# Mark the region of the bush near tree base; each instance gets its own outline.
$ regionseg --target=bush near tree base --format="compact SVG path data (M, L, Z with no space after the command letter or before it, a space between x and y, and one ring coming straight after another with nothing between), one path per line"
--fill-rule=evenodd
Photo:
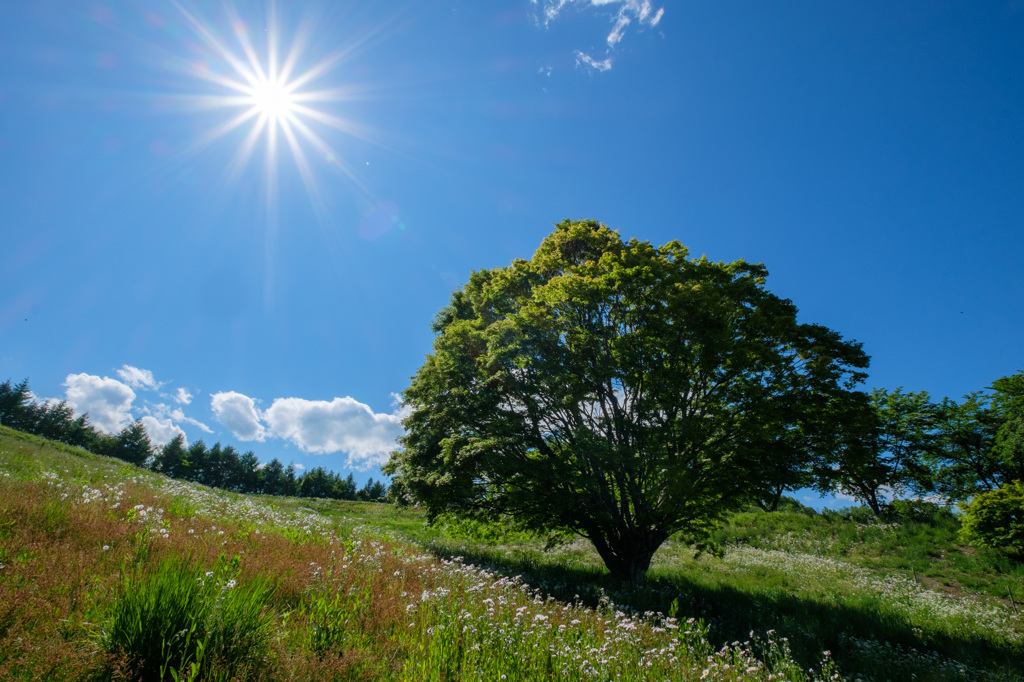
M974 544L1005 550L1020 557L1024 557L1024 482L1018 480L1010 482L995 490L977 495L968 503L961 506L964 512L962 524L962 533L965 539Z

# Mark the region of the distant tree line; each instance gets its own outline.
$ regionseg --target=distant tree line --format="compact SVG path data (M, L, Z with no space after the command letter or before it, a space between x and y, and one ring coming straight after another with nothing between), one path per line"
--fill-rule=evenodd
M98 430L90 423L87 415L76 416L66 401L39 403L33 400L27 379L13 385L9 379L0 385L0 424L8 427L145 467L174 478L241 493L277 495L365 501L385 501L388 489L385 483L371 478L360 489L351 473L345 478L320 466L300 474L292 463L286 466L276 458L261 466L258 457L251 451L240 453L230 445L222 446L219 442L209 447L201 440L188 445L181 433L162 447L153 446L141 420L133 421L116 434L108 434Z
M860 408L845 413L844 420L833 433L837 446L832 455L801 474L801 483L825 492L842 492L867 505L877 514L882 513L888 499L912 496L930 498L950 504L964 501L993 492L1015 481L1024 481L1024 371L995 380L988 390L971 393L958 402L947 398L934 402L927 392L877 389L866 395Z

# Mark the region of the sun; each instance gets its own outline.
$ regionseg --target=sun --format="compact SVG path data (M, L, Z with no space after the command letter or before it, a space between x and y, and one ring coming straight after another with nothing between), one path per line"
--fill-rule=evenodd
M288 152L311 198L316 203L323 203L315 176L314 161L328 164L343 173L363 191L367 191L341 154L320 133L326 127L352 137L366 138L365 128L326 110L356 97L351 86L323 87L322 82L353 49L349 46L343 47L303 69L311 27L301 27L285 41L275 0L269 0L266 19L252 19L267 29L250 34L249 23L240 16L232 0L223 3L228 31L221 30L223 25L201 19L176 0L172 0L208 55L201 63L202 68L186 70L204 82L205 93L191 97L198 108L232 111L225 120L202 136L192 148L197 151L241 128L249 127L229 167L229 177L236 177L263 141L269 203L273 203L281 151ZM281 42L288 42L288 49L281 49ZM233 33L234 43L224 40Z
M253 86L251 94L251 102L260 115L275 121L285 119L294 114L296 102L293 97L288 83L278 80L263 79Z

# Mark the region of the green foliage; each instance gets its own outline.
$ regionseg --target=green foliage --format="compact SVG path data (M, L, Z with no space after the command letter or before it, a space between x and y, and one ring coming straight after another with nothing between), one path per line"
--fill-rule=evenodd
M1024 480L1024 371L1011 376L1004 377L993 382L994 395L993 399L994 407L1001 415L1002 421L996 436L995 451L1006 471L1005 480Z
M579 543L548 552L537 542L491 547L464 541L438 542L435 547L507 574L521 574L526 582L551 591L568 602L576 593L593 605L604 595L638 611L675 611L712 622L711 639L715 645L747 639L751 631L776 630L776 638L787 637L802 667L815 666L823 648L832 651L848 678L965 680L984 679L980 670L961 667L958 660L993 672L993 679L1016 679L1021 671L1024 635L1009 605L1002 603L1010 584L1015 595L1024 593L1024 566L1015 566L994 554L962 546L958 538L959 519L947 509L922 503L886 510L919 518L902 520L881 519L865 506L821 513L744 511L730 516L713 534L723 552L694 559L692 549L670 540L657 558L644 586L617 585L598 570L600 559Z
M271 583L262 580L240 586L234 577L237 564L222 562L216 571L205 571L188 557L169 557L158 564L152 572L133 571L123 574L121 594L113 605L109 624L103 638L103 646L108 652L128 658L136 680L164 679L171 674L177 679L193 679L214 673L227 679L256 670L269 654L272 621L265 608L275 589Z
M327 498L331 497L334 491L334 482L329 476L327 471L322 467L316 467L306 472L300 481L299 496L304 497L308 497Z
M366 614L371 607L371 591L368 585L353 585L347 589L334 578L335 574L333 566L309 588L304 596L301 607L310 622L306 634L306 646L314 653L321 656L330 652L340 653L344 646L358 642L362 637L357 620Z
M954 513L949 507L918 499L909 499L905 500L895 500L886 507L885 516L887 520L901 522L912 522L939 525L953 519Z
M375 481L371 476L357 494L357 499L369 502L382 502L386 500L387 496L387 487L383 481Z
M35 424L35 420L32 410L32 397L27 378L14 386L9 379L0 385L0 424L19 430L31 431Z
M444 513L434 520L435 527L447 537L455 539L462 539L492 545L526 542L538 539L537 534L523 527L512 518L504 517L497 519L484 519L465 516L453 513ZM547 541L562 539L567 539L563 536L546 534L543 539Z
M782 496L777 507L777 511L784 512L797 512L812 516L816 515L817 513L815 509L809 506L803 504L791 497L787 496Z
M827 472L820 487L827 488L831 485L869 506L876 514L880 514L886 503L885 495L897 496L928 488L928 473L924 460L935 439L937 409L926 392L903 392L902 387L891 391L877 388L872 391L866 410L853 411L845 427L852 436L837 453L836 462L832 470Z
M153 455L153 447L144 426L141 421L137 420L129 424L118 434L116 447L112 455L137 466L145 466Z
M173 478L185 478L188 467L187 452L185 439L183 434L179 433L176 437L164 445L156 456L153 466L155 470Z
M944 497L954 500L965 500L977 493L998 488L1006 472L996 447L996 436L1003 419L992 403L992 396L988 393L976 392L965 396L961 404L946 398L938 405L937 418L938 438L925 457L931 473L931 489Z
M795 305L765 290L766 269L761 265L689 259L687 249L675 241L659 248L634 240L624 243L615 232L593 221L565 221L543 242L531 261L515 260L509 267L475 272L436 320L434 349L403 396L413 412L404 422L407 432L386 468L409 498L426 505L432 517L448 511L488 519L510 516L537 532L566 531L589 539L615 577L640 583L656 550L670 535L680 531L705 538L722 515L773 490L803 483L805 471L834 445L828 435L841 417L868 360L858 345L821 326L797 323Z
M994 380L990 391L970 393L960 404L947 399L940 405L935 447L928 453L927 459L932 475L932 489L952 500L966 500L977 494L995 490L1007 482L1024 479L1024 372Z
M1006 551L1024 558L1024 481L1012 481L995 490L979 494L963 506L963 535L969 542Z

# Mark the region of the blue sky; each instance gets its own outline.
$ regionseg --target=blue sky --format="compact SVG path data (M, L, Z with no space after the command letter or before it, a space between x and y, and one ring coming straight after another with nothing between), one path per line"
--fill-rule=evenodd
M311 467L376 476L400 428L399 394L431 348L430 321L471 271L530 256L554 223L566 218L597 218L628 236L660 244L676 239L715 260L746 259L768 265L770 290L794 300L804 321L825 324L862 343L873 360L868 384L958 397L1024 367L1024 2L648 2L640 0L457 0L445 2L42 2L6 7L0 34L0 380L27 378L39 398L66 398L108 430L142 416L158 441L177 432ZM284 95L258 77L288 63Z

